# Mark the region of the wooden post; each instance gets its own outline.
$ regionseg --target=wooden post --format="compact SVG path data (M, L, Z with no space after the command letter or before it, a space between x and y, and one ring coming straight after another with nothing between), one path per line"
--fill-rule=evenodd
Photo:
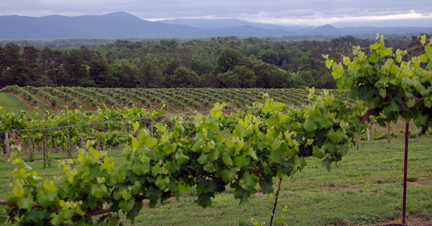
M390 126L391 122L389 120L388 127L388 143L390 143L391 139L390 135L390 131L391 127Z
M357 150L359 150L359 140L360 142L359 137L359 132L357 132L357 134L356 141L357 139L356 146Z
M416 133L416 139L419 139L418 127L415 125L414 124Z
M151 120L149 123L149 128L151 136L152 138L153 136L153 124Z
M43 145L43 169L47 168L46 167L46 145L45 138L45 134L44 132L42 137Z
M5 132L5 135L6 149L8 157L10 157L10 146L9 141L8 132Z
M97 149L100 153L101 149L101 145L100 138L97 139L97 143L98 147L97 145Z
M69 141L68 156L69 160L70 159L72 158L71 154L72 150L72 148L71 144L72 146L71 141L71 134L69 133L68 135Z
M370 141L369 129L369 125L367 128L367 141Z
M33 151L32 142L31 135L27 136L29 137L29 145L30 159L31 161L33 158Z
M82 132L79 133L82 147L82 149L86 150L85 145L82 134Z
M12 129L12 134L11 139L16 139L16 133L14 129Z

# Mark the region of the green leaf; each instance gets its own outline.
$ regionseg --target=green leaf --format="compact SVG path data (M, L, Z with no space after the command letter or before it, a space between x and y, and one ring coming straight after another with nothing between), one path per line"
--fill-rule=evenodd
M317 146L313 146L313 153L312 151L313 156L319 159L322 159L325 155L325 150L324 146L320 148Z
M163 167L158 164L157 164L151 168L152 175L155 177L160 174L162 174L163 170Z
M93 184L91 188L92 195L97 198L101 198L105 196L108 193L107 190L106 186L103 184L100 186L99 186L95 184Z
M178 186L178 190L181 192L186 192L192 190L192 186L191 186L185 182L186 183L179 183Z
M213 161L217 160L219 157L219 150L217 149L213 149L209 154L208 161L212 162Z
M33 200L33 196L29 194L27 197L21 196L23 197L17 198L17 202L16 202L19 208L21 209L25 209L30 210L32 207L33 209L34 204Z
M134 174L141 175L148 173L150 170L150 164L143 164L137 161L133 163L132 171Z
M13 190L12 194L17 198L19 198L23 196L24 196L25 192L22 186L15 186L13 189Z
M306 120L303 126L307 132L310 132L315 130L318 129L317 123L315 119L315 117L311 116L310 118Z
M333 129L330 129L327 135L327 136L333 143L337 143L341 141L341 133L338 129L338 131L334 131Z
M119 204L120 209L121 209L126 213L133 209L135 203L135 199L131 198L133 199L127 200L129 201L123 200L121 200Z
M37 195L37 200L38 204L45 208L48 208L50 205L52 201L53 203L55 196L56 198L56 193L52 192L49 192L45 194L44 192L39 192Z
M379 59L380 57L379 56L376 52L372 52L372 53L368 60L369 63L376 63ZM371 47L372 49L372 46Z
M211 162L209 162L203 166L203 169L208 172L212 173L216 171L217 169L217 167Z
M50 216L51 217L51 221L50 221L53 225L57 226L61 224L63 219L64 218L56 213L52 213Z
M178 152L175 154L175 158L177 161L177 165L181 166L182 165L188 162L190 158L182 153Z
M195 202L200 206L204 208L209 207L211 207L212 203L211 198L214 198L214 192L209 192L211 193L201 193L198 195L198 199Z
M230 166L234 165L233 164L233 162L230 156L228 155L224 155L222 158L222 159L225 164L225 165Z
M168 154L174 153L177 147L177 144L165 143L164 145L164 149L167 155Z
M241 179L242 179L245 184L248 188L255 189L256 183L259 179L257 175L253 173L252 174L247 171L245 172L244 172Z
M250 157L245 154L234 158L234 163L236 166L241 168L242 167L248 166L250 162Z
M218 118L222 116L223 112L221 111L226 105L227 104L222 104L216 103L214 107L211 109L211 113L209 114L213 117L217 117Z
M387 114L390 112L399 112L399 106L393 99L388 106L383 108L384 113Z
M303 156L302 157L298 157L298 155L295 155L294 158L294 163L293 161L294 165L295 165L299 166L302 170L307 164Z
M236 191L235 189L234 195L236 199L240 199L240 205L244 203L248 202L248 198L250 197L251 193L247 190L243 189L240 185L236 186Z
M330 66L331 68L333 64L333 60L329 59L327 59L326 62L326 66L329 70L330 68Z
M230 169L223 169L220 173L222 178L225 183L227 183L233 180L236 175L236 169L234 168Z
M239 124L237 124L234 129L233 132L233 136L236 137L242 138L245 137L246 133L246 129L242 126Z
M133 129L133 131L137 131L139 128L139 123L140 122L136 121L132 123Z
M415 117L414 122L418 127L424 126L427 124L429 117L428 119L428 115L422 115L421 112L418 112Z
M197 160L199 164L203 165L208 162L209 154L205 154L203 151L200 156Z
M386 89L382 88L380 89L379 90L379 95L384 98L385 98L387 94Z
M194 153L195 152L200 149L202 148L200 147L204 144L204 140L202 138L200 139L196 142L195 143L192 147L191 149Z
M161 190L165 189L168 185L170 181L169 177L166 177L158 176L155 183L158 188L159 186L160 191Z

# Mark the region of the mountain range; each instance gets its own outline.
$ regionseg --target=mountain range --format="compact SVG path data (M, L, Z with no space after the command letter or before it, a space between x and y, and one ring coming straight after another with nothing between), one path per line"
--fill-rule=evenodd
M377 33L432 33L432 27L373 27L369 26L359 27L337 27L330 25L326 25L317 27L293 25L287 26L271 24L246 22L241 20L231 19L179 19L158 21L154 22L140 19L140 18L125 12L117 12L99 16L77 16L73 17L52 15L54 16L35 17L19 16L12 15L8 16L0 16L0 40L33 39L59 39L82 38L162 38L189 37L207 37L228 36L251 37L301 35L339 35Z

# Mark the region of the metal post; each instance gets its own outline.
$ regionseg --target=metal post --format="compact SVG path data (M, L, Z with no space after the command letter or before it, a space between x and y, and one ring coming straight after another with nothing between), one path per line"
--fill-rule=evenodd
M388 142L389 144L391 140L390 135L390 131L391 127L390 126L391 122L389 122L388 125Z
M408 152L409 128L409 124L407 121L406 125L405 140L405 148L404 167L404 173L403 192L403 204L402 223L405 224L406 224L406 199L407 181L407 172L408 156Z
M82 132L79 133L82 147L82 149L86 150L85 145L82 134Z
M5 136L6 148L8 157L10 157L10 146L9 141L8 132L5 132Z
M27 136L29 137L29 145L30 159L31 161L33 158L33 153L32 142L31 135Z
M356 137L357 142L356 147L358 151L359 149L359 132L357 132L357 139Z
M367 128L367 141L370 141L369 129L369 125Z
M45 170L46 166L46 145L45 138L45 134L44 132L42 137L43 145L43 167Z
M71 146L71 134L70 133L68 134L69 142L68 157L69 159L73 158L71 156L72 147Z

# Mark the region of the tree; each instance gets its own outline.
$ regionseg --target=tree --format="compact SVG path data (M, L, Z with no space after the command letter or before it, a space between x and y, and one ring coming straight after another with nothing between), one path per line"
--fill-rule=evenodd
M227 71L227 72L220 74L217 77L223 88L241 88L242 82L237 74L232 71Z
M13 43L7 43L5 47L5 63L6 67L11 67L15 65L17 60L20 58L20 48L17 44Z
M198 75L192 70L191 69L184 66L179 66L175 71L175 72L171 79L171 82L174 87L194 88L199 87L199 83L200 83Z
M138 72L137 79L140 84L142 87L151 88L158 88L163 87L163 85L164 79L157 66L156 66L152 63L148 61L145 61L140 68Z
M72 49L68 54L66 63L65 68L69 78L66 80L69 80L69 85L73 85L78 83L76 82L80 80L87 77L87 71L85 62L83 58L83 54L81 50L77 49Z
M258 54L258 59L261 59L263 62L271 64L278 65L279 63L279 57L277 52L272 49L268 49L264 51L260 51Z
M92 60L89 65L89 75L95 82L98 87L118 87L115 80L111 81L111 77L108 77L108 66L107 62L103 59L95 59L97 60Z
M25 46L23 50L22 58L25 59L28 67L33 69L37 68L37 59L39 56L39 50L32 46Z
M19 86L25 86L31 84L32 80L30 78L31 71L30 68L28 68L26 64L26 60L21 58L17 60L16 59L16 63L13 67L6 71L6 78L11 84L15 84Z
M287 87L288 85L289 74L274 65L259 61L255 60L251 60L250 58L245 58L245 66L249 69L255 74L256 78L256 87L261 88L280 88Z
M209 60L201 61L200 61L197 59L192 59L190 62L190 68L194 71L200 76L204 74L208 74L212 72L214 69L214 67Z
M240 66L244 65L244 61L242 56L240 52L236 50L229 48L224 48L221 52L217 59L217 64L214 72L216 75L219 74L224 73L228 71L233 69L234 67L238 65Z
M293 74L289 80L289 86L292 88L300 88L302 86L306 86L306 82L303 80L299 74L294 74L294 76Z
M253 71L249 69L245 66L235 66L233 70L234 73L237 74L241 82L241 88L254 88L256 84L256 77Z

